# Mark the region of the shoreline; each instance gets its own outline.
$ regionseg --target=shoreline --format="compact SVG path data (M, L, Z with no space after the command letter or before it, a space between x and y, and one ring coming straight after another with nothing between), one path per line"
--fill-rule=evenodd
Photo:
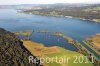
M99 58L95 56L92 52L90 52L87 48L83 46L83 47L81 43L76 40L74 40L73 39L65 35L62 33L61 32L53 32L52 34L54 35L63 37L65 40L67 40L68 43L73 44L78 49L78 51L76 51L76 52L83 54L83 55L88 56L90 60L92 58L89 56L92 55L94 57L94 60L97 60L99 64L100 63L99 61ZM32 46L29 46L30 43L31 45L34 44L34 46L33 47L36 47L34 48L34 52L37 52L35 53L37 55L38 54L38 56L40 56L40 57L43 56L43 54L45 54L45 53L42 54L42 53L39 51L46 52L46 54L51 53L51 54L55 52L51 51L52 50L52 47L54 47L54 46L51 46L51 50L50 47L47 47L43 45L42 43L33 42L33 41L31 41L30 39L22 39L23 43L26 44L27 47L32 51L31 49L33 49L33 48L31 48ZM48 33L48 31L45 32L43 31L39 31L39 32ZM23 32L25 32L25 31L22 32L23 35ZM28 33L27 31L26 33ZM46 48L44 49L44 47ZM86 51L85 53L84 51ZM96 63L96 61L94 61ZM42 44L42 47L41 44ZM68 50L68 49L65 49ZM35 45L37 45L35 46ZM80 47L82 47L80 48ZM49 51L47 52L47 51ZM25 33L24 33L25 34ZM31 34L30 34L31 35ZM40 45L40 46L39 45ZM62 47L61 47L62 48ZM31 49L30 48L31 48ZM64 48L63 48L64 49ZM58 51L58 50L57 50ZM70 51L70 50L69 50ZM74 51L75 52L75 51ZM40 53L41 53L41 54Z
M39 13L41 14L29 13L22 11L19 13L31 14L37 15L46 16L56 17L60 17L71 18L75 18L80 19L86 21L91 21L95 23L100 23L100 19L88 19L79 17L69 16L65 15L67 16L61 15L56 15L44 14Z

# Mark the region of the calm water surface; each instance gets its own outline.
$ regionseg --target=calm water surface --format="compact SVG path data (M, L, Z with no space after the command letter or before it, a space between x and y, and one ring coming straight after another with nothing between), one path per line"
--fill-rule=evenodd
M34 32L30 38L32 39L30 40L37 42L45 44L45 46L49 46L47 47L52 46L57 46L64 47L62 48L68 49L72 51L77 51L77 49L74 45L70 44L66 41L67 40L62 37L53 35L50 33L40 33ZM33 39L33 37L34 37L34 38Z
M98 33L100 33L100 24L94 23L90 21L86 21L78 19L72 18L56 17L43 16L37 15L32 15L20 13L17 13L17 11L13 9L0 9L0 27L4 28L10 31L17 31L22 30L35 29L40 30L40 29L44 30L47 29L45 30L56 31L63 32L65 34L75 39L83 39L92 35L94 35Z
M57 17L42 16L38 15L27 14L21 13L17 13L17 11L13 9L0 9L0 27L13 32L23 30L47 30L57 32L55 31L59 32L63 32L66 35L76 40L81 41L86 38L96 34L99 33L100 33L100 24L92 22L93 21L86 21L74 18L71 18ZM42 35L37 34L36 36L35 32L33 35L34 38L32 38L33 41L37 41L41 43L43 43L47 46L52 46L53 43L54 46L54 44L58 46L64 47L66 43L66 41L64 39L60 38L59 37L60 41L58 42L54 42L58 40L55 40L59 38L55 37L52 37L51 35L52 40L50 39L49 39L50 41L42 39L38 37L39 36L43 37L45 35L40 36ZM89 50L95 54L95 57L96 55L99 59L100 57L100 56L95 53L92 49L86 46L82 43L82 45L86 47ZM68 48L69 44L66 44L68 45L64 48ZM74 46L70 46L70 48L69 49L73 47ZM76 50L74 49L76 48L72 49L72 50ZM51 44L47 44L50 43L51 43Z

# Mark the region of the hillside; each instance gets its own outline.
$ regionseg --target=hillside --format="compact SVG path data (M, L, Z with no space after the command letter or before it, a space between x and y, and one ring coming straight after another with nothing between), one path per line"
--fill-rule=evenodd
M12 33L1 28L0 29L0 66L40 66L32 63L29 63L28 57L32 54L29 52L27 52L29 51L25 49L23 45L23 42L22 42Z

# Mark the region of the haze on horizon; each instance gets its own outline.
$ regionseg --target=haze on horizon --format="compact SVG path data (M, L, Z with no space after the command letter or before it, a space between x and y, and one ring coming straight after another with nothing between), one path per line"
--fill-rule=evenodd
M61 3L84 3L89 4L87 3L91 4L100 3L100 0L0 0L0 5L10 5L23 4L48 4Z

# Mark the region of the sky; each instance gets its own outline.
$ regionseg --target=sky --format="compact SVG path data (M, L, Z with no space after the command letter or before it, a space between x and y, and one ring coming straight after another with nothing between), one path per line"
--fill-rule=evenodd
M100 3L100 0L0 0L0 5L10 5L14 4L12 5L17 4L48 4L61 3Z

